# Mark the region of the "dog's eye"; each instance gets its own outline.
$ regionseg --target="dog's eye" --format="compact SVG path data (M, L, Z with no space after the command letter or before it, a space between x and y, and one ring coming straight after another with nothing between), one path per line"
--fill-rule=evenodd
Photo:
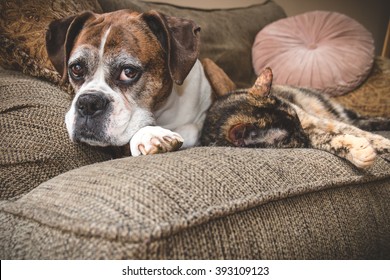
M71 76L75 79L80 79L84 77L85 71L84 67L80 64L75 64L71 66L70 65L70 70Z
M138 77L139 71L136 69L132 67L127 67L123 69L119 77L119 79L120 81L129 82L133 81Z

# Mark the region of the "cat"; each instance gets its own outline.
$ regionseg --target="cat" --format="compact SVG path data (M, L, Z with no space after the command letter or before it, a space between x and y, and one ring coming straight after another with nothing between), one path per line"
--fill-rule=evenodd
M201 139L201 145L208 146L227 146L261 148L314 148L324 150L348 160L358 168L368 168L373 164L377 154L390 152L390 140L364 130L390 130L390 120L385 118L365 118L345 108L321 94L313 90L288 86L276 85L272 86L273 75L271 68L266 68L258 77L253 87L245 90L236 90L225 93L219 93L208 112L204 124Z

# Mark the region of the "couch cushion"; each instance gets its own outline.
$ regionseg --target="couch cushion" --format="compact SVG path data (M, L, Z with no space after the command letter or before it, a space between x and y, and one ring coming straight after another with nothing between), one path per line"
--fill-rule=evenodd
M64 122L64 117L71 101L69 95L51 84L17 72L0 70L0 126L1 130L0 141L0 199L10 199L26 193L41 183L57 175L74 168L112 158L111 150L94 148L88 146L73 144L69 139Z
M76 14L84 10L89 10L101 12L101 8L97 0L88 0L78 1L70 0L66 1L54 0L18 0L16 1L0 1L0 65L7 69L20 70L33 76L42 77L50 81L58 83L60 78L48 58L45 46L45 36L48 25L52 20L61 18Z
M313 11L280 20L268 25L257 34L253 47L253 63L256 73L260 74L265 67L272 67L274 74L274 83L279 84L312 88L332 96L342 95L358 87L367 77L371 71L374 59L374 41L371 33L359 23L353 19L340 13L324 11Z
M178 7L166 4L158 3L145 3L141 1L127 0L99 0L100 4L105 12L121 9L130 9L141 12L153 9L160 11L168 15L193 19L201 28L201 45L200 58L210 58L216 62L240 88L246 88L251 86L256 78L252 65L251 50L254 39L258 31L268 24L285 16L284 10L272 1L267 1L263 4L255 5L246 8L242 8L222 10L207 10Z
M187 150L159 155L120 159L87 166L65 173L41 185L14 202L3 202L0 206L0 258L86 259L244 259L281 259L390 258L390 203L390 163L380 158L370 170L360 171L346 161L326 152L309 149L283 149L193 148Z

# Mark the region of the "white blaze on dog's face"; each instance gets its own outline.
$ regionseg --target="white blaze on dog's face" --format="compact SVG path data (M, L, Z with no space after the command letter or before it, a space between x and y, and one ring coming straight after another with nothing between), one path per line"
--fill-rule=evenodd
M85 13L68 21L66 35L56 35L55 28L60 29L54 24L48 36L47 45L49 56L59 73L64 66L64 76L68 78L76 93L65 119L67 130L72 140L100 146L120 146L128 144L131 138L140 128L155 124L153 112L161 106L170 94L175 76L175 69L177 62L171 63L172 57L170 53L170 39L167 29L168 19L155 12L147 14L130 13L129 11L120 11L101 15ZM65 58L61 57L61 52L50 48L54 40L60 40L63 36ZM181 83L193 65L187 66L183 73L176 74L176 82ZM66 60L66 65L61 64L61 59ZM193 27L192 22L184 21L189 24Z

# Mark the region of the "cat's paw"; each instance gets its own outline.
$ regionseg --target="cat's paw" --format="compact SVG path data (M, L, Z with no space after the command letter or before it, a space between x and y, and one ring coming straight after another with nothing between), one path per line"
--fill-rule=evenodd
M368 168L373 165L376 157L376 152L369 142L366 138L358 137L351 135L345 135L344 144L348 150L346 157L346 159L353 163L356 167L364 169L364 168Z
M385 138L380 135L375 134L371 134L369 138L371 145L374 147L378 154L389 153L390 153L390 139Z
M132 156L147 155L169 152L178 150L182 145L184 141L182 137L177 133L171 131L158 126L147 126L140 129L132 138L130 142L130 148Z

